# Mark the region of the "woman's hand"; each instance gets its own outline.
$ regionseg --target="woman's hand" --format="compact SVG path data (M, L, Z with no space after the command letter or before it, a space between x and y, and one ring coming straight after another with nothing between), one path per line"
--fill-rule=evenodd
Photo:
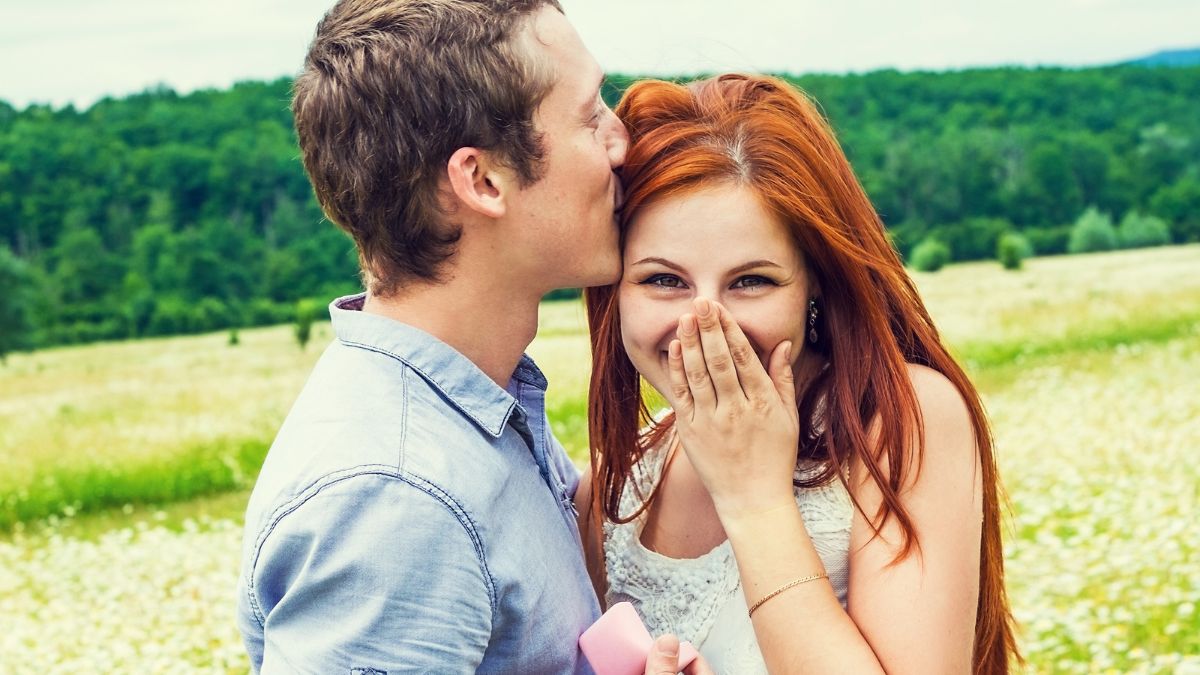
M797 456L799 424L791 360L792 343L785 341L774 348L765 370L748 340L729 312L717 303L701 298L695 300L696 315L686 314L679 319L678 338L669 344L668 363L671 384L668 399L676 414L676 426L683 449L708 490L722 520L752 516L786 506L795 508L792 480Z

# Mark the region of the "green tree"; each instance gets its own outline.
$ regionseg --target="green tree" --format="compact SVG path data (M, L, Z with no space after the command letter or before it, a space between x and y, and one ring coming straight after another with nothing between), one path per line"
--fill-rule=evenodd
M211 326L291 323L297 300L353 291L358 285L356 260L349 240L322 217L303 172L288 106L289 78L181 94L161 85L123 98L107 98L82 111L34 104L21 110L0 103L0 241L25 263L39 288L68 302L43 302L35 316L37 344L197 330ZM1088 204L1108 214L1147 213L1165 220L1174 242L1200 241L1200 114L1200 67L1152 68L1119 66L1098 68L989 68L940 73L885 70L865 74L786 77L817 100L897 247L911 261L914 246L931 236L949 246L952 260L994 257L1003 231L1019 231L1042 254L1066 252L1074 221ZM611 74L601 87L604 99L613 105L638 74ZM1103 232L1090 245L1108 247Z
M1184 178L1173 184L1161 187L1150 199L1149 210L1169 221L1173 240L1180 243L1200 241L1200 176L1193 176Z
M910 259L911 264L914 269L925 272L936 272L950 262L951 252L948 246L942 242L932 237L924 240L913 249Z
M1050 223L1066 221L1082 207L1081 192L1067 155L1057 142L1043 142L1034 148L1027 161L1025 180L1018 197L1021 208L1020 219L1026 223Z
M11 252L7 246L0 244L0 363L4 362L9 352L33 346L33 306L35 299L33 275L28 266Z
M1117 234L1110 217L1106 214L1099 211L1093 207L1089 207L1077 220L1071 231L1067 248L1069 253L1082 253L1114 250L1118 243Z
M1009 232L999 237L997 245L997 258L1005 269L1012 270L1019 270L1023 266L1024 260L1032 255L1033 250L1028 240L1020 234L1015 232Z
M1138 248L1164 245L1170 243L1171 235L1167 224L1161 219L1154 216L1146 216L1134 211L1129 211L1123 218L1117 230L1119 245L1124 248Z
M316 303L307 299L302 299L296 303L295 326L295 336L301 349L305 349L311 337L311 332L312 324L317 314L318 309Z
M928 230L930 236L944 243L949 247L952 260L958 261L991 259L995 254L998 240L1002 234L1013 229L1013 224L1004 219L994 218L975 217L950 225L939 226Z
M51 252L51 256L54 261L53 280L61 295L61 300L66 303L85 303L97 301L119 286L123 276L119 262L110 255L97 232L92 229L74 229L64 234Z
M1186 135L1166 122L1158 122L1139 131L1140 141L1133 156L1140 195L1150 196L1160 185L1172 184L1184 173L1195 154L1191 149L1192 143Z

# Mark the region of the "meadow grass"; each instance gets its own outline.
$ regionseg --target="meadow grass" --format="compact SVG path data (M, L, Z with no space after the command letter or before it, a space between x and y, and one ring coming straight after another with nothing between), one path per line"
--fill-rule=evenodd
M1200 443L1200 400L1195 383L1200 374L1200 331L1184 338L1130 345L1107 351L1087 351L1043 361L997 388L987 387L982 392L994 425L998 460L1011 505L1011 518L1005 544L1008 588L1026 654L1037 672L1073 673L1116 672L1200 672L1200 542L1195 535L1195 514L1200 513L1200 468L1194 460Z
M225 333L55 349L12 356L0 370L0 530L31 519L131 504L166 502L250 486L273 435L331 334L328 324L318 324L308 350L299 350L288 326L241 331L240 345L229 346ZM1124 344L1167 340L1188 334L1200 321L1200 245L1093 255L1034 259L1020 272L1006 272L993 262L952 266L935 274L913 274L940 330L974 375L987 378L1020 371L1011 367L1084 350L1105 351ZM558 436L576 460L587 456L586 396L590 357L581 302L546 302L541 313L539 337L529 349L549 377L548 408Z
M244 487L252 483L274 433L320 352L320 347L301 351L286 326L241 331L239 346L230 346L224 334L71 347L11 356L0 370L0 528L41 517L140 503L165 502ZM331 333L327 324L316 328L314 342L328 342Z
M998 459L1013 508L1006 547L1009 589L1032 672L1200 672L1200 619L1195 588L1200 588L1200 549L1191 520L1200 509L1200 471L1193 459L1200 440L1200 245L1129 252L1031 260L1022 272L1005 272L995 262L961 265L914 277L943 335L969 367L994 422ZM288 326L242 331L240 346L228 346L225 334L76 347L12 356L0 375L0 530L0 616L19 617L14 628L0 636L0 672L22 672L22 664L55 663L65 670L150 670L244 672L246 665L232 622L232 590L238 567L241 514L258 462L330 333L327 325L318 327L308 351L299 350ZM580 302L544 304L538 340L529 348L551 381L547 402L554 429L577 462L586 458L586 394L590 357Z

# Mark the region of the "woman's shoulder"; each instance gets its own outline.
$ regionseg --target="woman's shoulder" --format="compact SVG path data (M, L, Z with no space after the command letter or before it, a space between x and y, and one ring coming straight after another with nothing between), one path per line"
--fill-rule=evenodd
M910 453L906 453L904 469L906 488L911 489L918 480L923 483L940 480L946 473L959 474L965 466L973 469L978 459L975 423L966 399L961 391L945 374L924 365L908 363L907 370L916 400L922 434L914 433ZM852 492L858 497L860 488L876 489L860 461L852 464ZM890 455L883 453L874 460L881 474L886 475L890 472ZM879 432L878 419L871 436ZM919 455L909 454L919 447Z
M914 363L906 363L907 370L910 380L918 396L920 403L944 403L950 400L963 401L962 395L952 381L943 373L928 366Z
M927 366L909 363L907 369L927 436L932 428L940 434L959 432L974 436L974 428L970 410L963 394L955 384L944 374Z

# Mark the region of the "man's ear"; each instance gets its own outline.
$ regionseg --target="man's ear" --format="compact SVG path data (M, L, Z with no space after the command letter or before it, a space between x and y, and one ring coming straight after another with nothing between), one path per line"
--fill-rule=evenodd
M448 181L453 192L463 206L482 215L492 218L504 217L507 209L506 192L514 186L506 172L485 151L471 147L463 147L454 152L448 161L447 168Z

